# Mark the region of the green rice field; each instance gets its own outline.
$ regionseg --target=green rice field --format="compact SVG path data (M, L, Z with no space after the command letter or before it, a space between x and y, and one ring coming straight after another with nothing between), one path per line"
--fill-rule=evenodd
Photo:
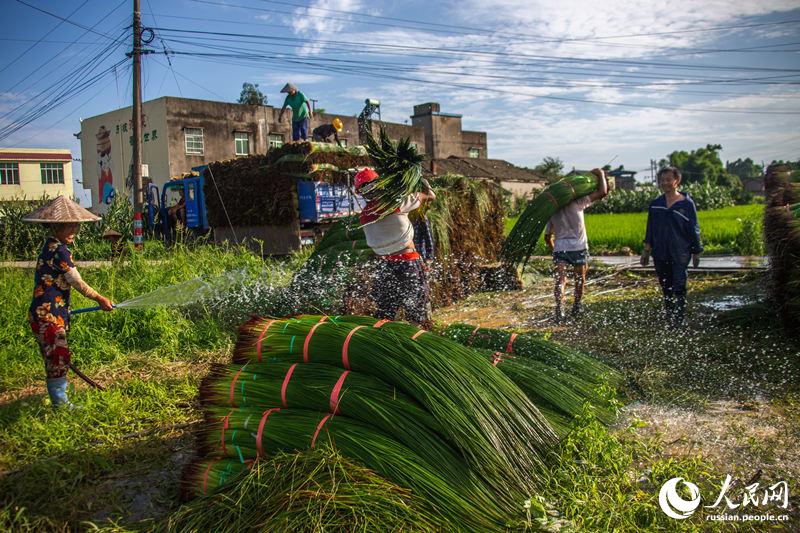
M698 212L702 239L706 253L727 254L742 254L736 239L743 227L742 221L759 221L756 225L757 238L761 240L760 220L763 215L763 205L752 204ZM641 252L646 225L647 212L640 213L604 214L587 214L585 217L590 248L594 253L619 253L625 246L636 252ZM516 221L517 217L506 219L505 233L508 234ZM536 254L546 254L542 236L536 250Z

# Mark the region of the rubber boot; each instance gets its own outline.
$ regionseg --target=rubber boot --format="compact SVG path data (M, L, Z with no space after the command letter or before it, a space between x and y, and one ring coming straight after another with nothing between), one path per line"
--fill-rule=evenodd
M46 379L47 390L51 400L52 407L55 409L67 408L68 409L80 409L80 407L70 402L67 395L67 388L68 382L66 377Z

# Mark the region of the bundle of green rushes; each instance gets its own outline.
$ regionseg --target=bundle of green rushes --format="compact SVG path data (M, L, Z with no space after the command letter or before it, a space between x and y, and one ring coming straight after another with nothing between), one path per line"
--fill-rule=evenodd
M252 402L260 375L239 367L236 383L229 378L234 369L226 369L230 385L204 383L204 394L217 399L203 401L220 405L208 408L209 423L201 434L200 450L219 456L230 457L244 463L258 456L258 434L274 437L269 443L261 440L262 452L306 448L317 439L334 438L337 448L395 482L422 495L458 529L485 530L501 528L519 512L521 502L534 493L543 458L555 440L554 432L522 392L474 351L403 323L377 324L369 317L346 317L320 322L321 316L285 320L255 320L242 327L234 358L236 362L282 361L312 366L331 365L352 367L352 373L341 372L349 380L358 373L376 375L412 399L404 403L389 398L406 398L369 379L354 382L353 388L364 384L362 397L345 401L348 394L357 395L349 387L337 406L359 414L368 424L342 413L334 417L310 409L323 407L333 391L330 379L314 394L315 381L295 389L282 381L280 402L274 374L265 396L257 396L267 404L254 409L238 402ZM188 486L208 488L208 478L218 467L210 465L202 476L196 467L186 480ZM410 428L401 421L417 413L413 401L431 416L415 419L410 427L424 429L418 438L401 435ZM384 390L383 401L377 399L376 390ZM316 369L309 375L318 375L325 370ZM328 368L328 379L337 375ZM297 410L289 401L300 402Z
M208 459L192 464L190 478L205 478L209 490L165 518L155 530L170 533L193 531L280 531L303 532L340 531L415 531L426 532L441 531L444 520L440 515L426 508L419 496L381 477L327 445L321 443L313 449L294 453L279 452L271 457L245 464L236 459L218 458ZM212 490L224 486L225 490Z
M536 333L517 333L505 330L488 328L467 324L454 323L443 329L442 335L466 346L492 350L537 360L558 371L570 374L585 382L595 385L606 383L617 387L622 381L622 375L610 366L580 351L554 341L548 340Z
M370 132L367 136L366 149L374 169L378 174L370 200L376 213L384 216L394 211L407 196L420 190L422 174L421 166L424 156L418 153L408 137L400 139L397 143L391 142L385 130L381 126L377 140Z
M541 235L548 221L556 212L576 199L587 195L595 191L597 187L597 177L591 174L568 176L544 188L534 199L530 201L512 229L505 241L501 252L502 257L507 263L515 265L526 263L532 254Z

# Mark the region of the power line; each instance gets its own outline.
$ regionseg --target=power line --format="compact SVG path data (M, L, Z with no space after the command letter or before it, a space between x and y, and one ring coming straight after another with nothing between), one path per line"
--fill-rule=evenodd
M608 64L627 66L646 66L655 68L701 70L740 71L777 72L800 72L800 69L792 69L765 67L746 67L711 65L699 65L616 59L594 58L583 58L567 56L557 56L525 54L494 51L483 51L464 49L440 48L410 45L395 45L350 41L326 40L316 40L315 42L338 45L347 45L366 49L370 48L450 53L470 56L522 58L535 60L560 61L573 63ZM306 44L306 39L286 37L274 37L265 35L193 30L187 30L176 28L153 28L154 30L184 34L213 35L227 37L238 37L274 41L278 40Z
M568 38L543 37L539 35L520 33L499 32L482 28L431 22L412 19L374 15L366 13L305 5L290 2L275 0L261 0L262 2L310 10L343 14L349 17L336 17L305 14L309 17L363 23L363 21L354 21L351 17L355 16L375 20L382 20L428 26L436 28L449 28L450 31L403 26L396 24L387 24L373 23L371 24L392 27L403 27L411 29L467 34L477 33L517 38L523 37L532 38L535 43L558 43L592 41L600 41L608 39L667 35L732 30L776 25L800 23L800 19L773 22L742 25L733 25L683 30L679 30L590 37ZM217 2L206 0L189 0L198 3L274 13L285 13L284 11L254 7L246 5Z
M56 54L40 65L7 89L5 91L11 91L39 71L66 52L84 36L90 32L88 28L66 47L60 49ZM92 28L96 27L100 24L105 21L128 0L121 0L113 9L95 22ZM35 83L40 81L45 77L40 77ZM53 74L48 72L47 77ZM119 24L114 27L118 28Z
M29 47L18 55L1 69L0 68L0 72L4 71L18 60L43 41L43 39L49 35L63 24L65 20L61 20L52 28L46 33L42 37ZM89 0L84 0L79 6L70 13L67 17L71 16L83 7Z
M80 28L86 30L99 36L104 37L113 41L117 41L118 40L106 34L72 21L65 17L60 16L56 14L38 7L23 0L15 0L18 2L38 11Z
M511 94L519 96L577 103L585 103L646 109L656 109L674 111L770 115L798 115L800 111L783 110L779 111L754 111L738 109L724 108L711 109L653 105L621 102L611 102L582 98L562 96L527 94L523 94L518 90L506 90L498 88L479 86L461 83L434 81L417 78L378 73L373 70L360 70L350 67L334 67L320 64L310 60L303 61L299 60L279 59L265 60L261 58L257 58L261 63L273 61L279 64L287 63L308 66L331 72L341 73L342 70L365 77L373 77L408 82L414 82L445 87L460 88L502 94ZM176 50L175 54L199 57L206 57L212 54L183 53ZM217 53L214 57L221 59L229 56Z
M628 88L645 87L652 91L654 85L677 86L681 85L713 83L736 84L767 83L776 77L742 78L721 78L695 77L698 81L675 81L674 76L647 74L619 73L585 67L579 71L571 70L547 70L538 77L527 76L519 77L504 75L488 75L480 72L498 70L505 73L516 72L517 67L523 69L526 73L531 71L531 64L511 61L476 60L471 62L488 62L489 66L482 66L477 70L473 65L467 66L437 65L425 65L426 72L454 75L460 72L442 72L442 69L458 69L465 75L510 80L536 81L548 86L565 87L581 87ZM360 61L343 59L343 53L337 53L335 57L316 56L319 61L325 61L337 64L354 64L364 66L383 67L397 71L417 71L421 66L394 62L359 60ZM174 43L183 43L202 48L232 52L244 52L241 57L249 57L251 52L260 57L264 57L264 52L250 48L214 45L205 41L240 42L258 44L251 41L231 40L209 37L201 44L181 39L169 39ZM557 83L544 76L544 74L562 74L584 76L593 76L589 81L572 81ZM603 83L597 81L597 76L591 72L598 72L604 78L617 78L637 80L636 82ZM298 54L281 54L282 57L305 57ZM415 56L439 59L435 56L423 54L415 54ZM291 47L291 45L277 43L272 46L283 47ZM662 82L638 80L647 78L666 81ZM698 94L727 94L717 93L701 92ZM684 94L692 92L683 90ZM273 54L267 57L278 57ZM470 72L462 72L467 68Z

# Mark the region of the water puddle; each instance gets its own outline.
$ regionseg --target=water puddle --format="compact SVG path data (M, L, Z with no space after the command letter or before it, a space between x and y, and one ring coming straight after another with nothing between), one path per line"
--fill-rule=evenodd
M715 268L726 269L749 268L760 269L768 267L768 257L758 256L701 256L699 269L717 269ZM609 266L639 266L639 256L601 256L592 256L593 260Z
M755 300L744 296L734 295L728 295L712 300L699 302L700 305L707 307L719 312L728 311L746 306L755 302Z

